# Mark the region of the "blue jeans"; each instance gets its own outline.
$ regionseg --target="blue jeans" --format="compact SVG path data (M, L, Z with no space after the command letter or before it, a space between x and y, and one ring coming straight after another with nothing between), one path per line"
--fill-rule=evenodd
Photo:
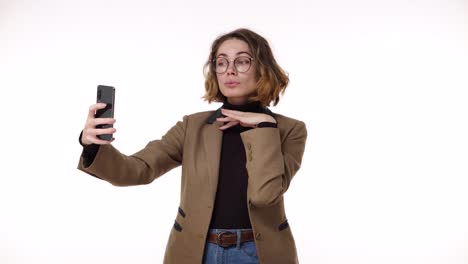
M205 246L203 261L203 264L258 264L259 262L258 257L256 251L255 241L250 241L240 244L238 240L236 247L234 246L228 248L224 248L213 243L206 243ZM237 234L238 237L240 237L240 232L244 230L251 230L249 229L210 229L209 232L212 233L218 233L224 231L229 231Z

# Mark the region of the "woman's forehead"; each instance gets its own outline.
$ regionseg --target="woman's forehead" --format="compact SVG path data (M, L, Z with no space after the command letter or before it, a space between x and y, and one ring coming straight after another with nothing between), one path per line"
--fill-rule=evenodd
M219 46L219 47L216 53L216 56L224 55L225 56L235 56L239 55L243 53L251 54L251 51L247 43L244 41L236 39L229 39L225 41Z

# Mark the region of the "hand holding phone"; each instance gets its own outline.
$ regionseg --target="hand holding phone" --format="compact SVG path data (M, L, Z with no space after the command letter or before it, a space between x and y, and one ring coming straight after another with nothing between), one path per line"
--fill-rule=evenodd
M104 103L106 104L105 108L96 110L95 118L114 118L115 98L115 87L109 86L99 85L97 89L97 103ZM112 141L112 134L99 134L98 137L103 140ZM113 128L113 124L100 124L95 126L98 129L104 129Z
M87 119L80 140L83 145L97 144L99 145L112 143L113 139L113 135L116 131L116 129L112 127L115 122L114 116L115 102L115 89L110 86L99 85L97 91L97 103L90 106Z

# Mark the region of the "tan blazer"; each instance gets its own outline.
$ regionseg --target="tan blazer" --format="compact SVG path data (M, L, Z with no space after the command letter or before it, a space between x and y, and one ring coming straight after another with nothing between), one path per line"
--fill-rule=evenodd
M182 121L177 122L160 140L150 141L145 148L130 156L122 154L110 144L101 146L92 164L85 168L81 158L78 169L118 186L125 186L147 184L177 166L182 165L181 194L180 206L167 245L164 260L165 264L184 264L201 263L214 204L218 178L220 155L223 133L219 128L223 123L214 120L222 114L219 110L202 112L184 116ZM300 167L307 136L306 128L304 122L274 113L265 108L277 121L277 128L268 127L251 129L240 134L246 153L246 166L248 174L248 184L247 197L249 214L255 238L260 264L281 264L298 263L297 254L294 239L285 214L283 195L287 190L293 177Z

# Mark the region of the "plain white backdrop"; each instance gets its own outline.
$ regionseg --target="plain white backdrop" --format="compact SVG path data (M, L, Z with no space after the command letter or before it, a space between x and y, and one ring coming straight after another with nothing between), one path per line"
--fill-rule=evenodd
M302 166L285 196L287 214L296 242L301 263L328 264L457 264L468 263L468 49L467 2L462 0L403 0L373 1L369 0L289 1L118 1L0 0L0 156L0 264L162 263L166 242L176 214L179 201L180 168L174 169L148 186L116 187L76 170L81 150L77 137L84 125L89 105L94 104L97 84L116 86L116 141L112 144L128 156L142 148L151 140L159 138L186 114L219 108L219 104L210 105L200 99L204 92L203 65L208 57L211 42L219 35L240 27L250 28L269 39L278 63L289 73L291 82L279 104L270 110L305 121L309 134Z

